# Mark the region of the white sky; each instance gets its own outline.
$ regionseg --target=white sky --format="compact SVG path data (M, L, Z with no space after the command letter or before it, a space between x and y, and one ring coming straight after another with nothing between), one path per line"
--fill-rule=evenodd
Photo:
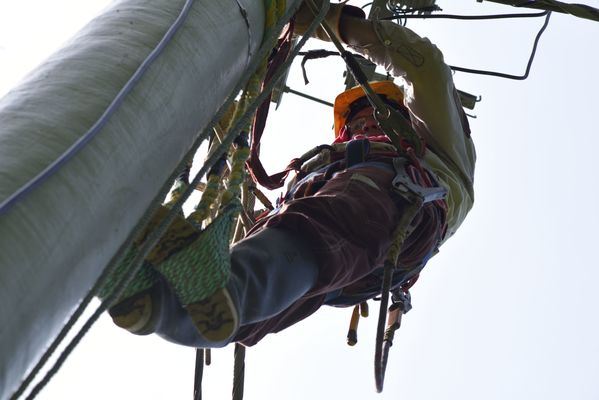
M413 291L414 310L408 314L392 348L383 395L375 394L372 367L376 316L361 321L359 345L350 349L344 342L351 309L323 309L309 319L248 349L245 396L246 400L263 399L511 399L599 399L599 324L596 320L599 274L594 256L599 218L592 207L599 193L594 164L599 143L596 122L599 61L597 50L599 23L554 13L540 44L530 77L524 82L456 73L456 87L483 97L470 121L478 154L475 207L461 229L430 263ZM120 331L105 316L95 327L38 399L191 399L193 382L194 350L173 345L152 337L136 337ZM101 10L109 1L30 0L25 2L0 0L0 96ZM445 21L410 22L408 26L439 45L449 64L522 74L535 36L542 19L483 22ZM287 95L278 111L271 116L262 148L268 172L282 170L288 160L314 145L329 142L332 117L329 108ZM310 85L304 89L298 67L291 71L290 86L331 100L342 88L340 59L308 62ZM205 372L204 399L229 398L232 378L232 348L213 352L214 364ZM437 1L446 12L478 14L519 10L471 0ZM599 0L584 0L586 4L599 8ZM376 315L377 303L370 306Z

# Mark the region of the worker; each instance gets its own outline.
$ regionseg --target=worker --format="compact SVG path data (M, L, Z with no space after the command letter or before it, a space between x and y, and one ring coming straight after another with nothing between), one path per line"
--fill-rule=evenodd
M393 282L394 288L403 290L415 280L416 274L445 241L455 233L473 204L473 181L475 154L468 123L452 80L452 75L439 49L407 28L388 21L367 21L361 9L343 4L332 4L326 17L328 23L345 44L404 81L402 89L390 81L373 82L372 87L388 106L403 114L426 146L422 153L409 156L398 151L378 123L373 109L360 87L339 94L334 103L334 141L332 146L304 166L301 179L294 182L277 208L258 222L244 239L233 245L230 252L231 274L222 286L203 298L184 304L172 278L149 270L155 279L149 288L128 297L108 310L115 323L135 334L155 333L172 342L197 348L222 347L233 341L252 346L268 334L280 331L307 317L324 305L350 306L380 295L382 265L400 217L409 205L406 199L392 189L392 183L399 173L409 177L413 184L440 189L445 194L443 198L425 203L412 221L399 257L400 268ZM295 17L296 33L303 34L314 15L304 3ZM193 274L209 274L201 265L196 265ZM325 40L329 39L321 29L314 35Z

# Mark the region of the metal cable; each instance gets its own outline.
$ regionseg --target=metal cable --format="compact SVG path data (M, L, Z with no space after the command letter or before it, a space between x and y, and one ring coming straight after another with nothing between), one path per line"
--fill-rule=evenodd
M520 8L520 7L541 9L563 13L590 20L599 21L599 9L584 4L570 3L566 3L554 0L527 0L523 1L509 0L487 0L493 2Z
M400 18L403 19L445 19L468 20L476 20L499 19L524 18L542 17L546 15L547 11L534 13L518 13L502 14L480 15L467 15L445 14L416 15L411 15L397 14L390 16L378 18L378 20L391 20Z
M522 80L526 79L529 75L530 71L536 52L539 41L543 33L548 25L551 14L551 12L545 12L546 17L544 23L538 32L536 36L534 41L532 50L526 68L525 73L521 76L503 73L500 72L472 69L454 66L449 66L452 70L461 72L477 74L505 78L507 79Z
M194 389L193 400L202 400L202 383L204 367L204 349L196 349L195 369L194 380Z
M518 18L525 18L546 17L543 25L540 29L535 38L532 51L528 61L524 75L515 75L492 71L487 71L448 65L452 70L467 73L499 77L507 79L520 80L526 79L529 75L539 41L542 34L548 25L551 13L549 10L537 13L520 13L502 14L480 15L464 15L442 14L420 15L408 15L398 14L387 17L378 18L381 20L386 20L414 18L429 19L446 19L469 20L507 19Z
M242 345L236 342L234 350L234 375L232 395L233 400L242 400L244 392L245 368L245 358L246 348Z

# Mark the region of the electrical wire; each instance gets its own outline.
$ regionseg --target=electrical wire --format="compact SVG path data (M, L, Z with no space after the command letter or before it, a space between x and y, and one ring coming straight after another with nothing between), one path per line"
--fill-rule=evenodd
M516 80L525 80L529 75L533 60L536 54L537 47L541 37L548 25L551 14L551 11L545 11L537 13L522 13L502 14L480 15L464 15L442 14L420 15L403 15L410 10L401 11L401 15L396 14L392 16L379 18L379 20L398 20L411 18L434 19L478 20L501 19L528 18L545 17L545 22L539 30L534 40L533 46L525 71L524 75L516 75L499 72L460 67L451 65L449 66L453 71L497 77Z
M505 19L516 18L532 18L545 16L550 11L546 11L535 13L523 13L501 14L479 15L460 15L450 14L410 15L404 15L404 13L408 13L414 11L419 11L419 9L410 9L391 16L378 18L380 20L390 20L402 18L403 19L407 18L410 19L418 18L425 19L446 19L469 20Z
M449 66L452 70L460 72L476 74L490 76L498 77L507 79L520 80L525 80L529 75L533 61L535 56L539 41L543 33L548 25L551 14L551 12L546 12L546 17L544 23L538 32L535 38L532 49L525 71L524 75L516 75L508 74L500 72L465 68L456 66Z

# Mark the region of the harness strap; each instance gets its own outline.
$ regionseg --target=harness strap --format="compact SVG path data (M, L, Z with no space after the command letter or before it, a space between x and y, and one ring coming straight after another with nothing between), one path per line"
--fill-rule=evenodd
M406 166L409 162L406 158L393 158L393 164L395 171L395 176L392 182L392 186L394 191L411 203L417 202L424 204L433 201L444 199L447 195L447 190L431 179L424 169L420 165L417 167L420 171L423 177L428 177L428 181L425 186L414 182L407 173Z
M281 187L290 171L299 170L301 167L297 159L292 160L285 170L277 174L269 175L266 172L259 157L260 143L268 114L272 93L271 93L258 108L253 122L250 152L250 156L246 163L253 180L268 189L273 190ZM264 80L262 84L262 88L269 83L275 73L288 57L291 48L293 33L293 21L290 21L283 36L279 41L272 56L268 63L267 71Z
M368 139L359 139L355 140L352 140L347 143L346 150L346 167L350 168L357 164L365 161L368 155L370 147L370 143Z

